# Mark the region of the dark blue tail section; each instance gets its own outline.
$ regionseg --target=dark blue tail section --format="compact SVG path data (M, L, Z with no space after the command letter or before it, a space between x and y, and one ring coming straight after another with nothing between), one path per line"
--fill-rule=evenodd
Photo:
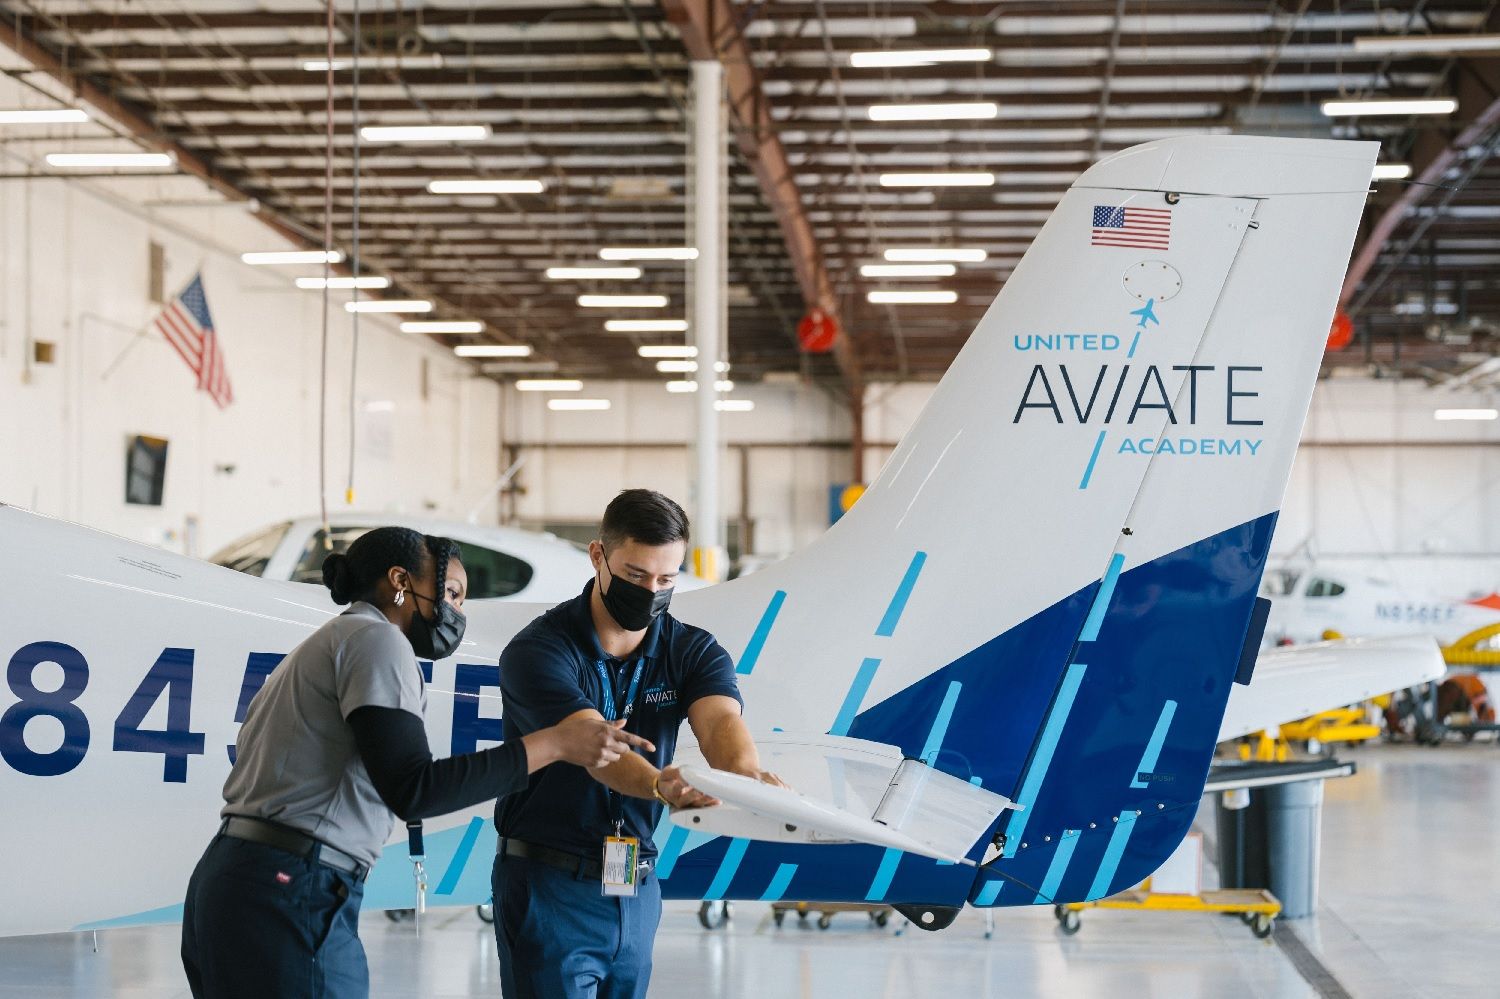
M797 846L719 839L696 845L683 829L660 829L661 872L668 897L900 902L933 905L1018 905L1101 897L1147 877L1172 851L1190 826L1205 779L1268 552L1275 515L1267 515L1140 566L1111 562L1101 579L857 716L849 736L900 746L908 757L930 756L938 768L1010 797L1026 807L1000 818L1004 854L981 872L868 846ZM988 837L970 855L982 857Z

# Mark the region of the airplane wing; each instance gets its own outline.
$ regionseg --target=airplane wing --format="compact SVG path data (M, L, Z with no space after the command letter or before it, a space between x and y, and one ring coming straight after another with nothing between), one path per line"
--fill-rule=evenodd
M819 844L868 843L951 863L974 864L965 856L1005 810L1017 807L1008 799L915 759L905 758L898 747L838 736L774 733L756 740L763 765L786 781L793 790L774 787L743 776L709 768L696 747L686 747L677 755L684 777L693 786L722 800L723 806L673 811L672 823L691 831L765 841Z
M1425 635L1393 638L1340 640L1267 651L1259 656L1251 684L1234 686L1218 736L1221 742L1324 711L1441 678L1447 670L1435 640Z

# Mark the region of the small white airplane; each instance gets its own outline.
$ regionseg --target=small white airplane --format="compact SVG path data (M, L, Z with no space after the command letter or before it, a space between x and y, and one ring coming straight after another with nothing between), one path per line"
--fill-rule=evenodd
M330 551L343 552L358 536L380 525L397 525L457 541L470 579L470 600L504 599L551 604L576 596L593 571L585 550L551 534L497 526L485 526L424 516L367 512L337 512L330 516L326 544L323 523L319 517L306 517L274 523L238 539L208 557L209 562L263 578L322 585L322 563ZM684 573L681 580L684 590L706 585L702 580Z
M1264 638L1265 645L1298 644L1322 640L1328 632L1343 637L1370 637L1418 634L1430 635L1442 645L1450 645L1486 626L1500 624L1500 601L1493 597L1477 600L1454 600L1363 574L1322 567L1315 561L1291 560L1266 572L1260 591L1273 602Z
M669 898L888 902L928 930L948 925L962 907L1049 904L1100 898L1149 876L1189 830L1219 740L1440 673L1435 646L1320 647L1257 658L1266 605L1256 596L1374 163L1376 143L1195 135L1145 144L1101 160L1073 183L922 412L859 504L812 546L747 577L680 595L673 612L712 631L736 657L749 720L773 766L799 790L771 795L709 772L726 805L662 817L657 873ZM177 920L189 871L214 831L238 725L265 676L332 611L326 596L310 586L253 577L1 506L6 571L0 586L0 655L9 661L0 695L0 855L16 859L6 876L0 935ZM435 752L460 753L500 737L497 653L540 606L495 600L471 604L468 642L431 668L428 729ZM482 808L428 823L427 858L436 904L486 901L495 831ZM409 908L413 889L403 842L393 842L366 885L367 908ZM1121 206L1152 208L1151 231L1095 237L1093 219L1122 217ZM1132 312L1149 299L1159 323L1132 340ZM1287 684L1297 661L1322 666Z

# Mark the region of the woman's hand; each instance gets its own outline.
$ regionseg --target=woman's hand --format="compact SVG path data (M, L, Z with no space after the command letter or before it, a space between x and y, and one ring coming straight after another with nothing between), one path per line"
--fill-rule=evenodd
M607 766L636 748L654 752L654 745L642 737L623 731L624 719L612 722L595 717L581 715L566 719L558 724L523 737L527 750L529 772L533 772L553 762L562 761L591 769Z

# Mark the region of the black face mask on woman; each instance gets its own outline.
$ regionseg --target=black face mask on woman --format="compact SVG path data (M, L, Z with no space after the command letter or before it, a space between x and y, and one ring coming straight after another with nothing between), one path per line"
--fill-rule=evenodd
M429 621L418 605L412 621L411 632L408 637L417 656L421 658L435 660L448 657L455 652L461 641L466 629L466 617L446 600L435 601L412 590L412 596L433 604L436 611L436 621Z
M654 591L614 575L605 557L603 561L605 571L610 577L610 588L601 591L601 599L606 610L622 629L633 632L644 630L669 607L674 587Z

